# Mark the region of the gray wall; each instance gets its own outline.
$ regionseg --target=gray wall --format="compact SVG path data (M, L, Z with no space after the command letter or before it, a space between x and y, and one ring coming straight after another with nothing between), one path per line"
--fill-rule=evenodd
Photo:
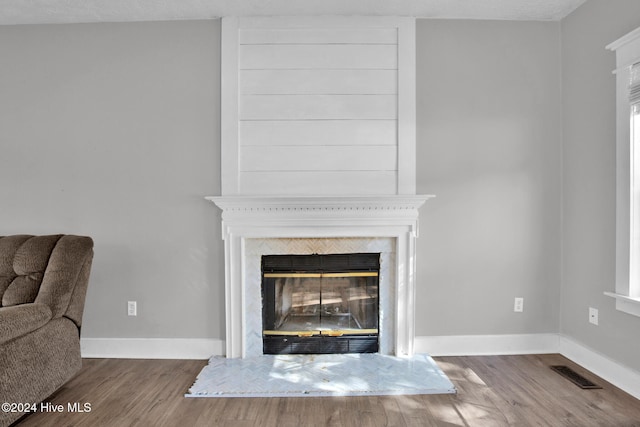
M2 106L2 181L12 185L0 185L2 233L74 232L92 235L96 240L96 257L83 332L85 337L195 337L224 338L222 252L217 209L203 200L202 195L219 194L219 21L0 27L2 66ZM417 335L489 334L557 332L559 315L560 157L559 23L418 20L418 192L438 194L423 209L418 265ZM126 300L139 301L139 317L126 317ZM513 297L525 297L525 313L513 314Z
M224 338L222 252L217 209L202 199L205 194L219 194L219 21L0 27L2 100L1 128L2 158L0 191L2 233L74 232L92 235L96 241L96 258L87 305L84 333L86 337L201 337ZM418 20L418 191L439 195L423 209L423 235L420 241L417 335L490 334L546 332L558 331L559 255L559 24ZM126 317L126 300L139 301L139 317ZM512 310L514 296L525 296L525 313L516 315Z
M561 204L560 28L558 23L489 21L457 21L419 20L417 28L418 123L417 134L418 192L438 196L421 208L421 234L418 240L418 292L417 335L519 334L557 332L559 327ZM524 313L513 313L514 297L524 297Z
M637 338L640 330L640 318L617 311L613 299L603 295L603 291L614 291L615 281L615 77L611 72L615 67L615 54L604 47L640 25L640 3L636 0L618 0L612 1L590 0L562 22L563 141L563 278L561 316L561 332L581 342L596 351L640 371L640 342ZM599 326L588 324L588 307L599 308Z
M219 154L219 21L196 22L22 26L0 26L0 234L27 233L71 233L91 235L95 241L95 258L86 306L83 331L84 337L109 337L224 338L223 256L218 210L202 197L220 193ZM126 300L138 300L138 317L126 317Z

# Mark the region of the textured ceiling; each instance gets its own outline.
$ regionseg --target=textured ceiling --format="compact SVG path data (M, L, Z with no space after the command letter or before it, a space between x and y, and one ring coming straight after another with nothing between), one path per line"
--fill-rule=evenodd
M522 20L560 20L581 5L585 0L0 0L0 25L17 24L99 22L116 22L193 19L209 19L222 16L263 15L390 15L432 18Z

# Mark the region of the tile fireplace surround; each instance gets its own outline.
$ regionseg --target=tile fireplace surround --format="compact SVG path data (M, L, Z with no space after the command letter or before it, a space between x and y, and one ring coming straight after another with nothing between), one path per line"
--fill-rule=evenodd
M380 353L401 356L413 355L415 308L415 240L418 234L418 208L432 196L418 195L390 195L386 196L366 196L268 197L234 196L206 197L222 210L222 226L225 255L226 356L235 358L262 355L261 319L260 262L262 255L287 254L381 252L380 303Z

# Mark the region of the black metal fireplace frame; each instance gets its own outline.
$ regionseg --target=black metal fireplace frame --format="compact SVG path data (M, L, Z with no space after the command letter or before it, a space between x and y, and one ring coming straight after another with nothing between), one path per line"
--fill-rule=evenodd
M353 253L347 254L276 255L263 255L262 260L262 307L263 325L273 320L267 320L271 315L268 308L275 298L274 291L265 285L265 276L277 274L309 274L328 275L348 272L356 275L360 274L375 277L377 286L380 267L380 253ZM344 333L336 334L331 331L293 332L263 331L263 354L331 354L354 353L375 353L379 351L379 314L376 318L377 323L375 329L368 329L354 333ZM379 311L379 297L377 310Z

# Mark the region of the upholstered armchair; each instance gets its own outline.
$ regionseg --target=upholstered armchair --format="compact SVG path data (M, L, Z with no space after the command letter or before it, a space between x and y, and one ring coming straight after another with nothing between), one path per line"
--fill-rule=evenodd
M93 241L89 237L66 235L34 236L23 235L0 237L0 403L6 402L20 404L31 403L37 405L52 394L78 372L81 366L80 343L80 330L89 276L93 255ZM0 426L8 425L22 416L22 412L4 411L4 406L0 416Z

